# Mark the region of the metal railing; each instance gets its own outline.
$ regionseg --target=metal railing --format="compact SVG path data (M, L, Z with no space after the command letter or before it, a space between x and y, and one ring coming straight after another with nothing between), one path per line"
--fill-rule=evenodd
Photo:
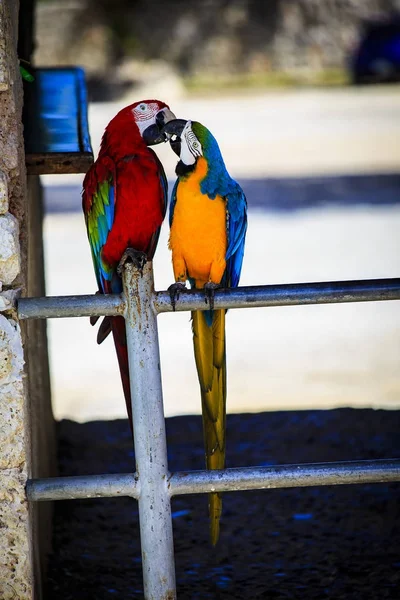
M117 474L30 480L26 483L28 500L38 501L120 496L129 496L138 500L145 599L156 600L176 598L174 556L171 511L171 497L176 495L225 491L400 481L400 459L226 469L222 471L198 471L169 473L168 468L157 324L157 314L172 311L169 293L154 291L152 264L147 262L142 274L130 263L126 263L123 275L124 293L120 296L75 296L39 298L21 298L18 302L19 319L114 315L124 315L126 325L131 389L136 472L131 474ZM400 278L361 281L258 286L219 290L215 294L215 308L240 308L369 301L400 300ZM199 291L189 291L182 294L176 304L176 311L200 310L205 308L204 294Z

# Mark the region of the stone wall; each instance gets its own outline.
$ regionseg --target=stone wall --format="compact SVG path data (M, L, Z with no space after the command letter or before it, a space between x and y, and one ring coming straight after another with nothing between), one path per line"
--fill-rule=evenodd
M28 472L27 411L24 383L24 362L20 327L15 319L0 315L0 354L1 360L0 379L0 526L2 533L0 537L0 597L6 600L14 598L31 598L33 589L33 576L30 539L30 519L24 488ZM19 241L19 221L10 211L13 206L23 222L23 198L25 190L25 175L21 145L22 133L21 128L22 90L16 53L17 4L7 0L0 3L0 124L0 182L1 187L0 244L0 278L2 290L13 290L22 285L24 276L21 271L21 249ZM3 306L7 301L3 294Z
M108 81L115 76L115 69L125 58L132 57L145 61L157 59L169 63L182 75L225 75L243 73L263 74L272 71L296 71L347 68L348 60L368 21L387 19L395 12L400 10L400 0L229 0L205 0L200 3L193 0L172 0L164 2L157 0L83 0L49 0L37 5L36 63L41 64L82 64L90 77L103 78ZM133 80L137 75L137 71L130 74Z
M11 303L16 294L39 295L44 294L43 277L40 195L37 179L30 178L27 186L24 160L22 124L21 119L23 99L22 83L18 65L17 49L19 1L14 0L0 0L0 311L0 426L0 600L40 598L44 555L40 546L40 531L50 536L50 512L28 504L25 493L25 485L28 477L49 475L54 467L48 457L55 457L53 426L50 402L45 324L19 324Z

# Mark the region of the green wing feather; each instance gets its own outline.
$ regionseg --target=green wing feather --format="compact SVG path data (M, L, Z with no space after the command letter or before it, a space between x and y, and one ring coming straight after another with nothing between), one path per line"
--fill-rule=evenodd
M108 178L97 183L89 199L90 205L89 209L85 213L85 217L89 242L97 281L100 291L109 293L113 272L112 268L103 261L101 253L114 222L115 204L115 187L111 174ZM85 190L84 194L89 192Z

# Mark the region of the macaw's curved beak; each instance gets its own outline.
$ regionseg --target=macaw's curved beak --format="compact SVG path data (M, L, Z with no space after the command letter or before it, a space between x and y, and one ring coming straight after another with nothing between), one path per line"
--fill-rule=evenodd
M142 134L143 139L147 146L155 145L164 142L168 139L166 135L162 132L162 129L169 121L176 120L174 113L167 108L164 108L158 112L156 116L156 123L151 125L144 130Z
M182 119L175 119L169 121L162 129L162 133L166 135L167 139L169 139L172 150L179 156L181 151L181 135L183 130L187 123L187 121Z

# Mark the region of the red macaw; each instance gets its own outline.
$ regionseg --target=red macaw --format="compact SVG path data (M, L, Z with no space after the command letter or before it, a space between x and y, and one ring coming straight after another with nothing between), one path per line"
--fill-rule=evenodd
M145 100L125 107L108 124L103 135L98 157L85 176L82 195L83 208L99 293L122 293L121 267L128 255L140 265L153 257L157 244L161 225L165 216L167 204L167 182L163 168L155 153L148 146L165 141L165 136L160 130L167 122L175 117L166 104L157 100ZM97 340L100 344L112 330L118 359L128 414L132 426L131 402L125 324L123 317L106 317L99 328ZM92 325L98 318L91 318Z

